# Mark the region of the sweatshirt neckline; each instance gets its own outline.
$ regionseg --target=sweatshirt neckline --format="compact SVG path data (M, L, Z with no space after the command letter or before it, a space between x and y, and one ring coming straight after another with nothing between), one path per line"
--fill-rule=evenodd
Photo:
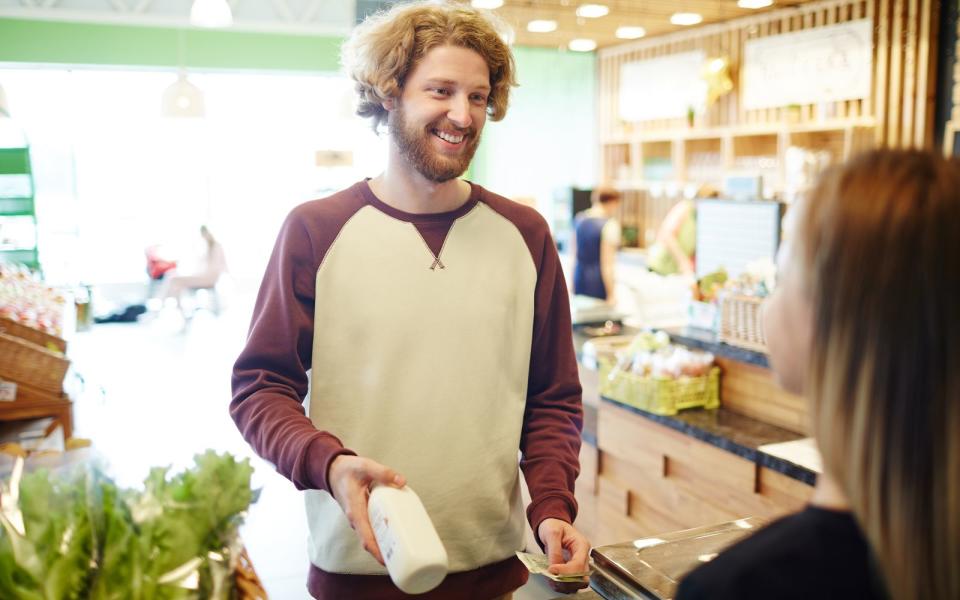
M372 191L369 185L369 177L358 183L360 193L366 202L381 211L392 217L402 221L414 223L423 223L452 221L469 213L479 202L482 188L478 185L468 181L471 188L470 195L465 203L455 210L437 213L409 213L390 206L378 198Z

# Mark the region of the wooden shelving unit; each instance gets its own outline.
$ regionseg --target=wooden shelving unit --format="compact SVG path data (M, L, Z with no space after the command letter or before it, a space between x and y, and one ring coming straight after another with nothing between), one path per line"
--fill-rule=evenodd
M718 188L726 174L749 174L762 176L764 197L788 200L796 191L787 162L788 148L798 148L817 156L821 167L842 161L868 148L885 146L929 148L933 142L932 75L936 60L936 5L934 0L824 0L605 48L598 53L598 119L601 163L599 179L646 198L636 209L646 213L645 202L679 198L705 183ZM856 21L869 18L873 24L873 68L869 98L749 110L743 106L742 63L748 41ZM734 90L723 96L690 123L687 118L629 121L619 118L621 70L625 64L701 50L707 58L722 56L730 60ZM637 220L624 213L623 220Z

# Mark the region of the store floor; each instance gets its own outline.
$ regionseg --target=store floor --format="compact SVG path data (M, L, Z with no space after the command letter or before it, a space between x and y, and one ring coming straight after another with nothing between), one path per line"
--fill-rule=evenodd
M245 338L253 297L234 297L219 318L200 310L188 326L165 315L145 323L95 325L89 331L78 333L71 342L70 354L77 372L84 378L83 390L75 394L76 435L89 438L108 461L111 472L121 485L138 485L151 466L172 465L175 470L191 463L193 455L208 448L250 458L255 469L253 486L261 488L260 500L252 506L241 533L253 563L273 600L309 599L304 586L308 566L305 534L306 526L301 496L288 480L277 474L271 466L254 455L228 416L230 370ZM531 577L531 581L513 597L517 600L540 600L558 596L538 577Z

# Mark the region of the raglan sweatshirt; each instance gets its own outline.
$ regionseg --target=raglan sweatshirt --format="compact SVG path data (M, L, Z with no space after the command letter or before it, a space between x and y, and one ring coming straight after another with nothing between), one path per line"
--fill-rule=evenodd
M362 545L331 493L327 476L330 463L339 455L357 453L401 472L423 502L449 555L450 573L438 588L417 598L486 600L521 586L528 575L513 553L523 547L524 527L517 458L533 499L525 514L534 531L542 520L552 517L573 523L578 508L574 496L582 422L581 392L572 340L568 295L556 250L545 221L537 212L472 184L469 200L454 212L410 215L379 201L365 180L329 197L300 205L286 218L261 284L245 348L233 366L231 414L248 443L305 493L311 567L308 588L317 599L405 598Z

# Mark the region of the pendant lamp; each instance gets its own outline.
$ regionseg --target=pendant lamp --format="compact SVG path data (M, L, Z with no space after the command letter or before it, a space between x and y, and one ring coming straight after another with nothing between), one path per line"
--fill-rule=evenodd
M165 90L162 97L162 115L166 117L187 117L200 118L205 116L205 105L202 91L188 80L185 70L181 70L178 75L178 79Z
M219 28L230 27L233 23L233 18L230 6L226 0L194 0L191 10L190 19L190 23L195 26L211 28Z

